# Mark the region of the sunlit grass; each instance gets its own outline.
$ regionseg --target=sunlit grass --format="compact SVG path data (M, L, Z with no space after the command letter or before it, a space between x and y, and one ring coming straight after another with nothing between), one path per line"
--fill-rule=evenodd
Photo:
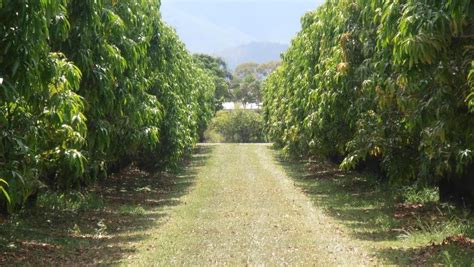
M118 209L118 213L124 215L144 215L146 214L146 210L143 207L134 205L124 205Z
M199 173L195 187L190 194L183 197L182 201L184 205L177 206L168 222L164 225L149 232L155 239L140 244L140 252L127 265L147 266L151 264L161 266L176 265L189 266L228 265L232 266L251 265L280 265L301 266L312 265L329 266L337 264L359 264L370 261L364 252L355 247L352 241L343 235L330 217L322 215L319 207L312 207L308 199L295 187L282 168L274 163L272 153L268 146L237 144L226 144L217 146L207 165Z
M339 172L335 166L318 162L300 162L287 160L279 161L291 175L297 184L312 200L315 206L321 207L344 226L351 236L384 262L390 264L448 264L470 266L474 258L474 248L467 246L459 246L452 244L442 244L446 238L459 235L469 238L474 238L474 219L470 210L439 202L438 193L436 188L405 187L398 190L392 186L379 181L376 177L363 174Z

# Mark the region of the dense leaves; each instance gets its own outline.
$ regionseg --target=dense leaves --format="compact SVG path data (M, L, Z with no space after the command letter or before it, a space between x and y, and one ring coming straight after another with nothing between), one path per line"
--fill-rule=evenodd
M342 162L342 167L349 168L374 165L393 182L411 182L436 183L441 179L464 178L473 179L469 171L474 163L473 69L474 25L474 7L470 0L424 1L401 0L393 1L367 0L329 0L317 10L306 14L302 20L303 29L293 41L290 49L284 54L282 66L277 69L266 82L264 90L264 114L269 134L276 144L292 154L300 156L323 155Z
M224 110L218 111L210 123L208 129L205 134L206 140L208 142L241 143L261 143L265 141L263 127L264 124L262 116L259 111L253 110L236 109L234 110Z
M263 82L267 77L280 63L275 61L272 61L267 63L261 64L251 62L242 64L237 66L234 71L230 85L230 90L234 101L242 103L245 105L251 103L261 104L262 100L261 88Z
M232 75L229 70L226 63L223 59L216 57L211 56L204 54L194 54L193 57L195 63L205 70L209 72L214 79L215 86L216 86L215 94L216 106L218 110L223 108L222 104L226 101L231 101L231 95L229 90L230 82L232 78Z
M164 167L177 162L193 147L214 111L213 99L215 87L211 76L196 65L173 30L163 23L159 11L159 0L103 0L91 1L75 0L23 1L1 0L0 5L0 164L1 191L5 188L11 198L4 197L0 202L11 211L20 206L43 185L63 189L85 185L127 164L146 158L148 167Z

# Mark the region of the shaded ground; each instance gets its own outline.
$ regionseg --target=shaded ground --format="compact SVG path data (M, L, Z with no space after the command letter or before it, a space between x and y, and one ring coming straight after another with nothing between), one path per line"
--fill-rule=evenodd
M180 197L188 192L189 188L194 184L197 172L206 162L212 148L208 147L200 147L187 165L186 169L174 173L151 175L132 168L121 174L114 176L87 193L78 193L63 195L48 194L39 200L39 207L25 211L21 214L16 215L7 222L0 225L0 265L20 264L41 265L78 265L92 265L108 263L116 263L137 252L136 244L140 244L149 238L147 231L166 222L171 207L181 204Z
M336 166L319 161L294 162L278 157L277 163L282 165L295 182L312 201L313 205L323 210L325 214L336 220L341 226L341 231L347 233L356 245L366 250L371 251L370 255L375 257L385 264L408 265L429 265L444 264L454 266L472 266L474 259L474 218L472 212L467 209L457 208L449 204L426 200L434 197L423 195L419 196L414 192L402 192L408 188L402 188L398 191L388 185L380 184L376 177L354 173L350 173L339 171ZM408 201L401 199L402 194L415 200Z

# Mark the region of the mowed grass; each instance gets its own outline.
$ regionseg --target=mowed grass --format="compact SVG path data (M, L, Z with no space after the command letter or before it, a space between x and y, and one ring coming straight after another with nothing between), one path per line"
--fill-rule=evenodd
M351 241L330 218L311 205L309 199L297 189L281 167L275 164L272 152L268 145L223 144L214 146L214 153L197 177L195 186L191 193L181 198L184 205L176 206L173 214L165 225L156 228L148 233L153 238L142 244L140 252L124 264L135 266L168 266L172 265L185 266L215 266L228 265L232 266L279 265L301 266L316 265L323 266L365 264L377 263L356 246Z
M41 195L36 208L25 210L0 225L0 265L127 265L132 266L207 265L289 265L293 266L374 265L388 264L405 265L433 265L472 266L474 251L472 243L474 221L470 211L439 203L434 189L420 190L405 188L395 191L370 176L339 171L335 166L321 162L299 162L284 160L268 145L215 144L199 146L184 168L174 172L150 174L131 168L86 192L72 192L67 194L49 193Z
M439 203L436 189L419 189L407 187L396 189L378 181L376 177L365 174L351 173L339 171L336 166L320 161L291 161L279 156L278 162L294 180L296 185L302 189L311 199L314 205L324 210L326 214L330 216L343 226L344 231L361 247L368 251L375 257L385 264L408 265L429 265L444 264L450 266L473 266L474 260L474 217L471 210L457 207L447 203Z
M42 266L59 265L64 266L118 264L137 252L140 244L150 238L148 231L166 222L173 207L181 204L180 200L181 196L187 194L194 184L197 172L206 163L212 147L199 147L193 156L183 164L183 168L174 171L151 174L140 171L132 167L117 175L113 176L87 191L64 193L47 192L39 196L36 208L26 209L2 222L0 226L0 265L23 265Z

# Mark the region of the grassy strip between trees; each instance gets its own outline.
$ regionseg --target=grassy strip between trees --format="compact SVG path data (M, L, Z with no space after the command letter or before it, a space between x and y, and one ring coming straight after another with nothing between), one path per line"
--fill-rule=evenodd
M259 176L271 177L279 168L271 165L273 158L264 159L265 165L261 165L262 158L256 157L256 151L267 151L265 147L248 147L237 145L223 145L227 147L200 146L186 165L175 172L151 175L132 168L118 175L112 176L105 187L100 184L91 188L89 192L57 193L50 192L41 196L35 209L22 211L12 216L0 229L0 265L20 264L41 265L58 265L125 264L136 260L145 263L146 259L163 260L162 255L172 259L177 250L183 254L181 260L188 262L190 254L183 252L181 247L172 247L162 241L202 244L203 240L220 244L223 233L214 232L218 228L226 233L227 241L234 245L249 246L248 240L240 245L238 239L253 238L246 227L242 228L241 220L256 226L261 214L255 209L247 210L251 203L263 209L267 209L233 187L240 183L251 183L235 187L261 196L261 192L250 186L253 178L242 181L222 180L222 175L236 178L242 175L242 160L251 162L259 168ZM325 239L319 243L329 242L330 234L347 236L349 245L365 250L380 263L406 265L422 265L445 264L453 266L471 266L474 255L474 217L471 211L439 202L436 189L417 190L411 186L395 192L369 175L339 171L334 165L317 161L290 161L280 156L276 161L312 201L316 210L322 209L326 219L319 217L316 223L322 229L331 225L328 233L313 232L312 236ZM183 203L182 198L197 181L198 173L201 181L201 191L194 192L191 202ZM274 223L260 231L278 232L274 226L283 220L277 217L268 217ZM258 187L278 199L282 193L270 186ZM204 225L194 226L196 218L207 222L210 232L195 230ZM196 260L202 260L203 251L190 248ZM335 255L304 255L310 258L339 257ZM226 205L214 200L216 196L226 197ZM216 148L221 152L211 161L210 157ZM223 190L216 183L225 188L233 188L232 193L217 190ZM262 200L269 207L282 205ZM274 244L276 248L285 250L280 241ZM176 220L163 229L160 228L171 219ZM224 253L219 246L214 246L215 252ZM233 223L233 228L229 230L224 222ZM234 203L241 198L245 198L238 206ZM178 204L182 213L176 213L175 208ZM180 224L185 218L189 220L187 225ZM282 178L273 177L269 180L277 181ZM183 229L187 229L189 235L183 235ZM240 216L229 216L229 211ZM231 165L234 169L225 175ZM282 213L289 212L290 208L285 208ZM244 234L237 237L234 231ZM268 256L272 251L262 251ZM298 227L296 223L291 223L292 227ZM283 237L288 232L280 232Z
M334 218L343 225L342 231L347 234L384 263L402 265L422 265L445 264L449 266L471 266L474 258L474 216L471 210L439 202L437 188L423 188L419 189L409 186L395 190L387 184L370 175L340 171L334 164L317 161L296 161L280 156L279 161L296 183L311 199L315 206L323 208L327 214Z
M135 253L144 241L150 238L145 231L157 227L168 219L169 211L173 206L180 204L179 198L187 192L193 184L198 169L205 164L211 151L211 147L202 147L195 150L195 155L179 168L172 172L164 172L153 175L141 171L136 168L130 168L120 174L111 176L106 185L98 184L87 191L66 193L47 192L39 197L37 207L33 209L25 209L11 216L7 222L1 222L0 233L0 265L89 265L118 263Z

